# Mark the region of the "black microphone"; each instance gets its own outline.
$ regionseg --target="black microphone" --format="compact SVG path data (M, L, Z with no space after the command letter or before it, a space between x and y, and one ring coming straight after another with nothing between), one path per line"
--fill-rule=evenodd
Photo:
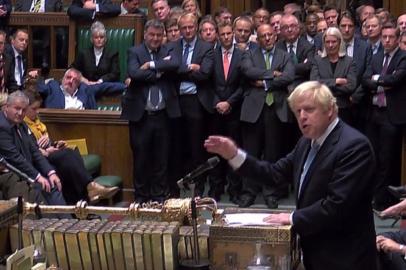
M12 172L18 175L19 177L24 179L31 184L31 183L35 183L35 180L31 178L26 174L15 167L9 163L3 158L5 157L0 157L0 164L4 165L4 166Z
M177 182L177 184L179 188L183 188L184 186L184 184L188 184L190 183L196 178L205 172L215 167L220 161L219 157L215 156L211 158L210 158L204 163L188 174Z

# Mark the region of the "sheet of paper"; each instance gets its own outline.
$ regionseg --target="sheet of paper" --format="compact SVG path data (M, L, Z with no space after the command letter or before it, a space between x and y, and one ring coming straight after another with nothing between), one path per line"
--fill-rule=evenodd
M269 213L235 213L233 214L227 214L225 215L225 219L228 225L231 226L274 226L279 225L281 224L275 223L268 223L263 221L264 218L270 215Z

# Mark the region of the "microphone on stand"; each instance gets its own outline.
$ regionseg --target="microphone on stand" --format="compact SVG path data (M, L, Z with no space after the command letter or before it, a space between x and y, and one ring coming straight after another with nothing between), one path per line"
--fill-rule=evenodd
M16 174L22 179L26 180L29 184L32 184L36 182L35 180L31 178L26 174L15 167L9 163L3 158L5 157L0 157L0 164L4 166L12 172Z
M191 172L181 179L177 181L177 184L180 189L184 188L185 183L186 185L191 183L198 177L207 171L214 168L220 161L219 157L215 156L211 158L210 158L204 163Z

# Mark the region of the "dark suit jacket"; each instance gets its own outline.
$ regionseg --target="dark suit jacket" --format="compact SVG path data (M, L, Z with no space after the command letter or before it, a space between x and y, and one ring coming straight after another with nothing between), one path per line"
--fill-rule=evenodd
M372 75L379 74L381 73L383 67L384 55L383 50L372 56L371 64L368 67L363 79L363 85L371 95L376 93L378 85L385 87L385 92L387 103L387 107L390 121L394 124L406 124L406 111L405 107L406 101L406 52L399 49L394 55L389 64L386 75L381 76L377 82L371 80Z
M241 104L243 90L242 89L242 79L243 75L241 71L241 60L243 52L236 47L234 47L233 53L230 64L229 68L229 72L226 81L225 78L223 66L223 55L220 45L214 52L213 84L214 97L213 104L213 108L221 101L226 101L230 104L232 108L239 108Z
M10 61L10 63L8 75L8 88L9 92L12 92L18 90L23 90L23 86L22 86L18 86L16 81L15 78L15 74L14 72L16 63L15 62L15 58L13 49L11 45L6 45L5 52L3 53L7 54L8 61ZM27 73L27 59L25 55L23 53L22 58L22 63L24 72L23 73L23 77L25 77ZM22 81L22 85L25 83L23 82Z
M285 51L275 48L275 49L270 70L267 70L265 60L261 48L259 47L252 51L245 51L242 57L242 64L241 62L242 71L247 80L247 82L244 87L244 98L241 110L241 116L240 120L245 122L254 123L257 121L265 104L267 92L265 92L264 87L256 87L250 84L250 82L260 80L266 80L267 88L273 93L275 110L279 118L282 122L287 122L291 120L291 113L286 100L288 93L287 87L294 80L294 67L290 59L290 57ZM278 71L282 72L282 76L276 77L272 76L274 71Z
M96 81L101 79L105 82L111 82L118 81L120 72L119 67L118 53L109 51L105 46L103 53L99 61L98 67L95 63L96 61L93 47L92 47L81 51L80 51L74 63L72 63L72 66L80 71L84 77L91 81Z
M371 203L374 186L373 177L375 161L373 149L366 137L340 120L337 125L325 140L309 169L302 186L301 192L293 216L293 228L300 236L306 269L319 270L344 270L376 269L375 261L376 255L374 222L372 212ZM263 161L259 161L249 156L238 171L245 176L265 182L279 183L293 180L296 197L302 170L311 143L309 139L301 138L293 151L285 157L273 164Z
M211 81L210 81L213 68L214 59L213 56L213 44L208 43L198 38L196 42L191 61L191 63L200 65L200 71L189 71L186 65L182 63L183 48L182 39L168 44L170 50L174 50L175 56L180 62L176 77L177 82L176 86L179 90L181 81L187 81L192 82L196 84L197 90L197 95L199 100L202 105L209 113L213 113L213 92L211 89Z
M82 0L72 0L72 3L67 12L70 17L76 20L92 21L94 18L95 13L94 15L95 10L91 10L83 8L83 5ZM97 14L104 16L118 16L121 12L120 6L112 3L111 0L97 0L97 4L99 4L99 11Z
M3 112L0 112L0 155L5 158L5 160L18 169L27 174L30 178L35 179L39 173L45 176L53 169L44 156L40 152L37 145L34 142L28 133L28 128L25 123L21 123L20 131L22 138L19 137L13 124L8 121Z
M63 4L61 0L46 0L45 3L45 12L61 12L63 8ZM30 11L32 3L35 0L17 0L15 6L15 11L19 11L28 12Z
M80 84L76 95L80 101L82 101L83 105L85 109L96 109L97 107L96 98L102 95L106 94L110 94L123 92L126 88L125 84L119 83L105 82L107 83L103 83L92 85L87 85L83 83ZM48 83L40 82L37 85L37 89L39 93L40 93L44 100L44 107L46 108L65 109L65 98L63 93L60 87L60 82L53 80Z
M8 54L4 53L3 55L4 59L4 83L6 88L10 93L18 89L17 83L15 80L14 76L14 72L12 72L14 69L13 62L13 58Z
M169 50L167 46L162 46L157 53L157 58L155 61L155 69L143 70L139 68L145 63L151 61L151 56L145 44L144 43L136 47L133 47L128 50L128 74L131 79L131 83L128 90L123 97L122 107L123 107L121 118L133 121L139 121L145 113L145 108L148 96L149 90L152 85L156 85L160 89L166 105L166 111L169 117L174 118L180 116L180 111L177 93L174 82L173 75L176 71L179 65L179 60L175 55L173 51Z
M317 55L314 59L310 76L310 80L316 80L328 86L334 95L337 99L337 104L339 108L346 108L350 106L350 97L354 92L357 86L357 68L355 63L352 58L347 56L339 57L334 74L328 57L321 57ZM335 82L336 78L346 78L348 82L345 86L337 86Z
M355 91L352 95L352 100L354 103L358 103L365 97L365 92L361 84L362 79L365 72L367 68L370 64L372 56L372 52L371 47L366 41L356 36L354 39L354 45L353 58L357 68L357 83L358 85Z
M301 36L298 40L297 46L296 55L298 62L297 64L294 64L295 72L295 78L293 83L289 87L289 91L293 91L296 86L303 82L307 81L310 76L311 64L313 60L315 54L313 45L309 43L305 37ZM285 41L280 41L276 43L276 48L289 52ZM306 59L306 64L305 62Z

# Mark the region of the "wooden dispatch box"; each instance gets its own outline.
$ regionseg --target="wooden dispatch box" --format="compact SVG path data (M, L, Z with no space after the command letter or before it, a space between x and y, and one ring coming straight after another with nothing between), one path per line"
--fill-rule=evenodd
M270 262L272 266L271 270L287 270L296 269L299 263L300 255L298 248L296 237L292 232L291 226L230 226L224 223L224 220L218 219L210 226L209 247L209 253L211 269L216 270L245 270L255 257L257 244L261 245L261 257ZM270 213L283 212L278 210L274 211L264 209L251 209L229 208L224 210L223 215L233 213Z

